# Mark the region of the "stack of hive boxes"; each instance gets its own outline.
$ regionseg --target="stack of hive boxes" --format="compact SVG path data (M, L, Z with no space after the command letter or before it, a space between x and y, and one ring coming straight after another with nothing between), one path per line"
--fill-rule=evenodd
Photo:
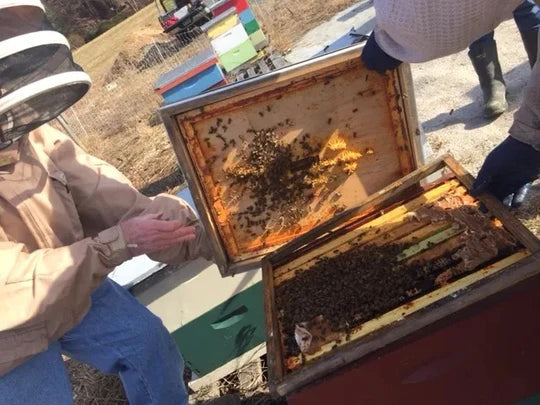
M250 39L256 50L260 50L268 45L268 42L256 19L254 12L244 0L240 0L239 3L243 3L236 7L241 22L245 29ZM239 7L243 7L245 5L244 9L240 10Z
M221 64L227 72L235 69L248 61L257 55L257 51L266 46L268 42L261 29L252 10L246 0L228 0L214 9L213 12L216 17L201 28L206 32L219 59Z
M248 62L257 56L257 51L267 46L268 42L257 21L253 12L246 0L226 0L214 6L213 13L216 17L202 27L207 34L211 41L212 48L199 53L181 65L159 77L155 85L155 91L162 95L166 104L174 102L197 95L213 87L226 84L226 79L219 65L228 73Z
M220 63L227 73L247 62L258 54L250 40L248 35L237 14L235 8L231 8L206 24L202 27L209 37L213 48L218 57Z

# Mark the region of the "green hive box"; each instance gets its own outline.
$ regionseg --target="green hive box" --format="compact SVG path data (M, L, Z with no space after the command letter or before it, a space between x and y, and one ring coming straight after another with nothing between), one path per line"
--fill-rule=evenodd
M220 62L226 71L229 72L247 62L258 54L254 47L251 41L249 39L241 44L235 48L219 56Z
M260 27L257 21L255 20L253 20L243 25L248 35L250 35L254 33L260 29Z
M266 336L264 326L263 290L262 283L259 282L231 298L173 332L172 335L184 356L186 363L199 377L203 376L261 344L265 342Z
M253 33L253 34L249 35L249 37L256 50L259 50L263 48L268 45L268 41L262 30L261 31L260 29Z
M159 316L179 347L187 363L199 378L189 384L194 390L217 381L266 353L262 288L262 274L259 269L223 279L217 266L202 259L197 259L179 267L167 267L135 285L131 290L138 300L155 314ZM192 204L191 196L179 195Z

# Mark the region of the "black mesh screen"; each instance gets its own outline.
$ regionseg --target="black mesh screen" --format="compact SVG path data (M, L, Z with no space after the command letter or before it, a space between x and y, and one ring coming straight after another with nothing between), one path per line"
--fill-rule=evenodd
M4 96L28 84L53 75L61 73L77 71L83 71L82 68L73 62L71 51L65 45L59 45L53 44L28 49L0 60L0 72L1 84Z
M55 118L64 111L75 103L85 94L88 89L88 84L73 84L48 91L31 98L25 102L19 104L7 113L0 117L0 121L3 129L0 137L4 138L0 143L5 143L1 148L9 146L11 142Z
M83 71L73 60L71 52L65 45L51 44L43 46L36 46L6 57L0 60L0 97L3 98L39 80L63 73ZM41 94L36 95L18 104L5 113L0 115L0 148L6 147L14 140L54 118L81 98L89 88L87 83L79 83L52 89ZM51 26L46 19L43 11L35 7L13 7L6 9L0 10L0 40L4 40L35 31L51 30Z
M41 9L33 6L17 6L1 9L0 10L0 41L4 40L28 33L46 30L54 30Z

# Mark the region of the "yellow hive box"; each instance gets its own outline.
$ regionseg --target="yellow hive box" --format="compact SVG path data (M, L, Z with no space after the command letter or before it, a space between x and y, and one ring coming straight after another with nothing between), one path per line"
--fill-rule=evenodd
M203 29L211 40L216 38L230 30L240 23L239 18L234 9L232 9L217 18L211 21L201 28Z

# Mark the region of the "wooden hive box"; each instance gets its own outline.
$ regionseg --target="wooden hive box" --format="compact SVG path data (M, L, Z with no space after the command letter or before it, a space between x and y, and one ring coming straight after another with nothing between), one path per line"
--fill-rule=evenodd
M382 75L366 70L359 56L362 48L356 46L215 90L162 108L161 115L207 231L216 261L224 276L259 267L263 256L333 217L339 212L358 205L370 195L416 169L422 161L422 150L409 68L406 64L396 71ZM264 154L264 162L255 160L258 153ZM262 190L257 190L257 184L267 184Z
M210 21L202 26L201 25L201 29L206 33L210 40L212 40L227 32L235 26L239 24L240 20L235 8L230 8L230 9Z
M154 87L155 91L161 95L166 103L170 103L199 94L227 80L222 71L218 65L218 60L212 49L206 49L193 57L181 65L162 75L158 78Z
M346 365L479 301L540 273L540 242L492 196L471 197L469 191L474 179L452 158L448 156L415 171L369 197L359 206L339 215L277 250L263 260L263 274L270 389L276 395L287 395Z

